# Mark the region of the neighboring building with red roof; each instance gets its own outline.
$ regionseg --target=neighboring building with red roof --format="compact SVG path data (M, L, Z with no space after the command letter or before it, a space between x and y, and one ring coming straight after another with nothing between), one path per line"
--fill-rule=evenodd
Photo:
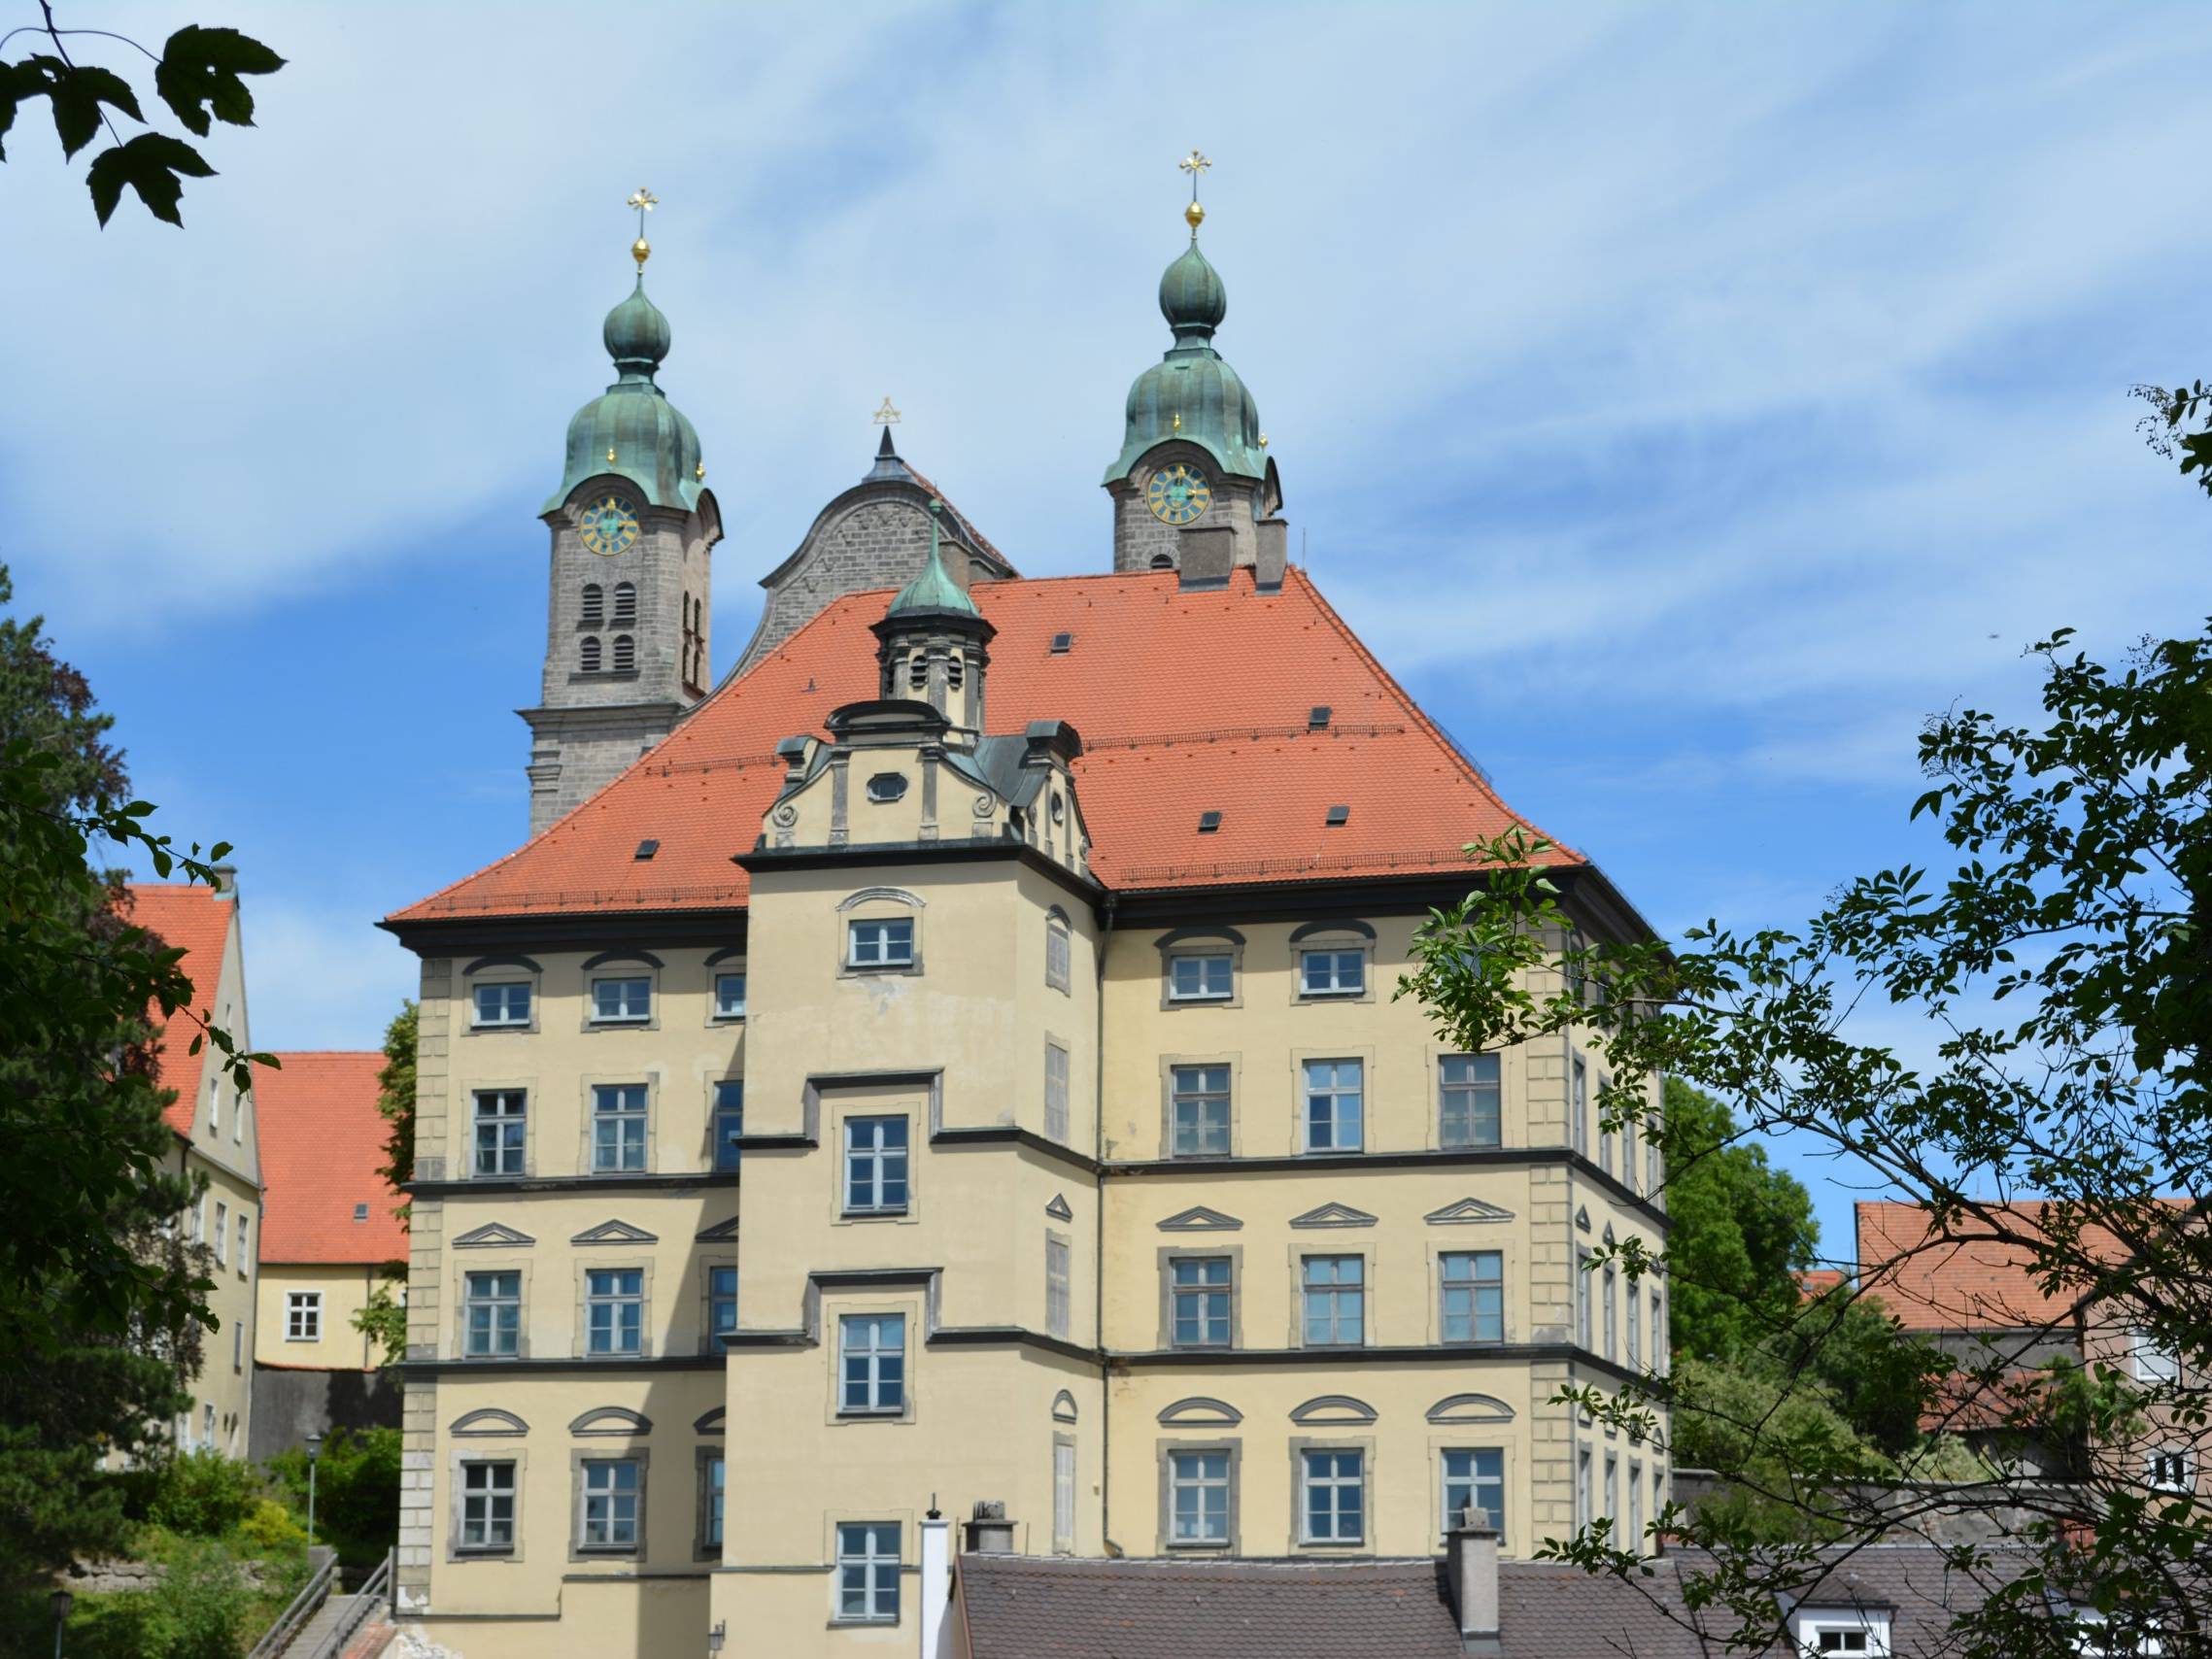
M280 1068L262 1073L258 1087L265 1195L261 1248L253 1456L266 1458L330 1427L398 1426L398 1388L379 1372L383 1353L353 1324L391 1264L405 1261L408 1238L382 1172L389 1123L379 1110L380 1051L279 1053Z
M1663 1442L1611 1439L1556 1400L1566 1386L1620 1387L1666 1354L1664 1286L1582 1270L1607 1241L1665 1242L1656 1149L1595 1123L1606 1060L1586 1032L1488 1053L1457 1053L1397 986L1425 919L1474 884L1466 844L1514 831L1540 837L1289 561L1278 474L1250 393L1210 343L1227 299L1193 237L1160 287L1174 343L1128 393L1123 449L1107 471L1112 573L1028 581L883 442L874 470L770 576L763 630L739 670L707 693L702 625L717 515L697 438L657 386L670 332L639 286L606 323L621 382L577 416L547 523L553 593L530 762L531 838L385 922L423 960L398 1608L475 1659L574 1644L610 1655L697 1649L718 1628L762 1653L826 1655L914 1639L910 1584L924 1507L1005 1500L1034 1554L1189 1557L1434 1555L1459 1507L1491 1512L1512 1557L1602 1514L1638 1541L1667 1498ZM1582 935L1643 941L1650 930L1582 852L1549 841L1535 852Z
M181 1171L206 1176L205 1192L184 1218L187 1236L212 1247L214 1287L207 1300L219 1327L207 1339L194 1406L175 1427L180 1444L246 1456L251 1441L252 1389L261 1184L255 1091L239 1092L207 1043L190 1052L199 1028L182 1014L163 1025L156 1009L156 1082L175 1096L164 1111ZM251 1049L238 892L232 877L221 890L185 884L131 884L127 889L127 920L184 953L180 967L194 983L193 1012L222 1028L244 1051Z

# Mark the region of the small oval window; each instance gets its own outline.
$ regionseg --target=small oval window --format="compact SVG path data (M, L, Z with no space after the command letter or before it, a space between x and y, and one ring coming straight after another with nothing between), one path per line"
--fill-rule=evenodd
M871 802L885 803L897 801L907 792L908 780L904 775L896 773L884 773L871 776L867 783L867 796Z

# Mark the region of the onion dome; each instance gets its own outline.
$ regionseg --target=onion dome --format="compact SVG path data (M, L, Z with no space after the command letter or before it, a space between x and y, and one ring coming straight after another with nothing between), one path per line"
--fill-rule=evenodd
M1225 284L1197 246L1195 222L1190 246L1166 269L1160 284L1158 303L1175 338L1161 361L1141 372L1130 389L1125 410L1125 443L1105 478L1107 483L1128 477L1144 452L1169 439L1187 440L1207 451L1225 474L1262 479L1267 465L1256 403L1241 379L1210 343L1227 308Z
M617 381L577 412L569 423L562 480L542 510L549 512L562 505L578 486L595 477L619 476L635 485L649 505L692 510L703 491L704 469L698 432L657 385L654 375L670 348L672 332L667 319L643 291L641 273L633 292L608 313L601 336L618 373Z
M923 571L895 596L886 613L886 621L924 613L960 615L980 619L980 612L970 594L954 580L942 562L939 541L939 518L942 502L934 498L930 503L931 542Z

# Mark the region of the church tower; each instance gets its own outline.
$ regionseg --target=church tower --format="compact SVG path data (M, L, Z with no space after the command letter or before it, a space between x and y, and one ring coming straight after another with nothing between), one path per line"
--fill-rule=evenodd
M1113 501L1115 571L1176 570L1187 588L1225 587L1234 568L1251 568L1262 591L1279 588L1288 549L1278 478L1251 393L1211 342L1227 312L1225 285L1197 244L1205 211L1197 199L1198 176L1211 164L1196 151L1179 165L1192 176L1192 199L1185 211L1191 244L1162 275L1158 301L1174 338L1163 360L1140 373L1127 396L1124 446L1103 481Z
M519 711L531 728L530 833L538 834L661 740L709 688L710 556L722 528L694 426L669 401L654 378L671 344L671 325L643 290L642 272L651 250L641 234L631 251L639 268L634 291L607 315L602 337L619 378L574 416L568 427L564 475L540 513L550 534L549 627L539 706ZM642 216L654 203L642 189L630 201Z

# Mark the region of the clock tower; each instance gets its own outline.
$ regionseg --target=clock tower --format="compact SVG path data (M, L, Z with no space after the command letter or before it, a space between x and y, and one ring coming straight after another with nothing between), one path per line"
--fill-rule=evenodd
M1286 559L1287 526L1279 516L1282 495L1253 397L1211 342L1226 314L1226 286L1198 246L1198 229L1206 215L1197 198L1198 178L1211 164L1196 151L1179 165L1192 176L1193 195L1185 215L1191 243L1162 276L1158 302L1174 337L1163 359L1139 375L1127 397L1124 445L1103 481L1113 502L1115 571L1175 570L1184 588L1223 587L1235 568L1250 568L1262 592L1279 588Z
M562 479L540 512L550 533L549 630L539 704L519 712L531 728L530 830L533 835L578 805L665 735L710 688L710 556L722 528L694 426L668 400L654 378L671 344L670 323L644 292L641 272L651 251L641 235L631 252L639 266L636 287L606 318L602 337L619 378L571 419ZM643 217L653 198L642 189L631 201Z

